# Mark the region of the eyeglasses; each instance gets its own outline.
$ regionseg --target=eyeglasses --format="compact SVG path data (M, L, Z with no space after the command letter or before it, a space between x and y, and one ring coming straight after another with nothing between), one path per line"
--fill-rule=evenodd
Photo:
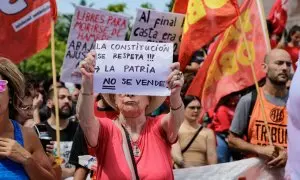
M194 110L200 110L202 108L199 106L188 106L189 109Z
M5 90L6 92L8 81L7 80L0 80L0 93L4 92Z
M24 106L20 106L20 109L24 111L31 111L33 109L32 105L22 105Z

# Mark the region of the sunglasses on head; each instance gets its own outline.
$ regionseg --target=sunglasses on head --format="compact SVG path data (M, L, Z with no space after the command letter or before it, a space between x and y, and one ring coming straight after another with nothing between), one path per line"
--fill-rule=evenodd
M6 80L0 80L0 93L4 92L7 88L8 81Z

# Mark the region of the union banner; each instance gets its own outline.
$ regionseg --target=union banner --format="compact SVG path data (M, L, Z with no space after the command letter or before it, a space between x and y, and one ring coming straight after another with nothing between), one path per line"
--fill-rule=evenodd
M55 0L20 0L16 1L6 0L0 0L0 20L1 24L0 29L0 44L2 45L0 49L0 56L8 58L14 62L14 63L18 63L22 61L40 51L48 46L51 33L51 21L56 18L57 14L56 9L56 4Z
M215 107L219 100L226 95L241 90L254 84L254 82L251 70L251 63L250 58L254 63L257 78L260 79L265 76L262 67L263 60L266 53L270 47L267 34L265 32L264 26L265 20L261 19L259 4L254 0L248 0L243 3L241 8L240 21L237 22L229 27L225 32L220 35L214 44L211 51L208 56L203 65L199 70L190 87L187 93L188 95L192 95L200 97L204 110L207 110ZM243 39L242 36L242 28L246 35L246 42ZM250 50L250 54L248 55L246 48L246 44Z
M227 27L231 25L236 21L238 14L238 6L236 0L189 0L184 23L183 33L179 55L179 60L181 68L181 71L183 71L188 63L189 63L193 53L211 41L218 34L224 31Z

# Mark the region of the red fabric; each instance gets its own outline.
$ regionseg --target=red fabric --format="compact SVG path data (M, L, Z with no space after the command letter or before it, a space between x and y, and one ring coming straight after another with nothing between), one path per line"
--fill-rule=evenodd
M189 62L194 52L198 50L202 47L207 44L218 34L223 31L237 20L238 6L236 0L224 1L221 2L219 1L190 0L186 14L184 26L182 39L179 52L179 59L181 71L183 71Z
M273 33L276 34L280 34L284 31L287 21L287 9L283 7L288 3L288 0L276 0L276 1L273 6L269 14L268 18L272 24L273 29Z
M187 10L188 2L190 0L175 0L175 3L174 1L172 12L177 13L185 14Z
M94 113L97 118L103 118L114 119L118 116L118 112L114 111L99 111L97 105L97 101L95 101L94 106Z
M214 118L213 123L213 127L215 132L227 132L229 129L234 115L234 111L231 109L225 106L220 106L217 111L216 114L216 118Z
M291 47L287 45L284 49L290 54L292 62L293 67L296 72L297 65L296 67L296 62L297 62L299 57L300 47Z
M144 127L137 142L139 147L141 151L141 156L135 158L140 179L174 179L173 175L171 159L171 143L168 143L166 136L161 126L161 120L163 116L159 116L155 118L150 117L148 118ZM95 148L96 153L98 162L97 179L101 180L118 179L131 179L131 173L124 155L122 145L123 138L121 132L119 128L113 124L112 120L103 118L99 119L101 126L99 133L98 147Z
M212 108L214 109L221 98L233 92L239 91L254 84L249 58L246 50L245 43L243 39L239 22L237 22L231 26L223 33L219 37L214 44L204 63L197 73L187 92L187 95L191 95L199 97L201 99L201 103L205 111L207 111ZM268 37L264 33L261 22L265 23L257 14L259 11L255 0L244 1L241 10L241 18L250 52L252 60L254 60L254 65L257 79L262 79L265 75L261 67L265 55L269 48L269 41L264 37Z
M12 2L7 0L0 0L0 20L1 24L0 29L0 44L2 45L0 49L0 55L7 58L11 60L15 63L18 63L27 58L42 50L48 46L51 33L51 23L52 19L56 19L57 13L55 0L25 0L27 1L21 0ZM37 17L39 13L34 13L30 16L25 16L42 6L45 5L44 8L40 8L41 11L36 11L42 13L41 17ZM26 24L25 22L30 22L30 18L34 21ZM25 24L23 28L21 28L21 24ZM49 12L43 11L45 9L49 10ZM21 20L24 16L25 20ZM18 22L16 26L13 25ZM48 9L50 4L50 10Z

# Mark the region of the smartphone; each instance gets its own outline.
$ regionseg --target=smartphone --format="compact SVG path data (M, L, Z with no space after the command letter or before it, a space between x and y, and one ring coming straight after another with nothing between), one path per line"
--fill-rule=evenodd
M50 135L47 130L47 128L45 124L37 124L35 128L36 131L43 147L45 152L46 150L46 145L50 144L50 141L52 141L52 137Z

